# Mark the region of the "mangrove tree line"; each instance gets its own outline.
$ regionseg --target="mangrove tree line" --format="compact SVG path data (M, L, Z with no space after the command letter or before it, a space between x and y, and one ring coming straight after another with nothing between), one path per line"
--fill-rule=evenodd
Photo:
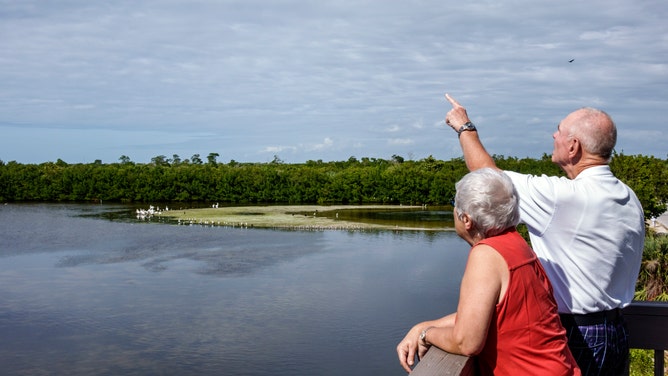
M217 202L231 204L271 203L299 204L447 204L454 195L454 184L468 171L462 158L443 161L430 157L416 161L408 160L396 155L389 159L361 158L350 157L347 161L324 162L320 160L297 164L286 164L277 157L270 163L220 163L216 161L218 154L212 153L203 161L197 154L190 159L156 157L146 164L135 163L125 156L120 157L118 163L104 164L99 161L87 164L69 164L61 160L37 164L26 164L0 161L0 202L34 201L99 201L133 203L184 202ZM614 154L610 164L615 174L635 190L643 205L647 218L659 215L665 211L668 200L668 161L649 156ZM552 163L549 154L539 159L494 156L499 168L534 174L563 175L560 169Z

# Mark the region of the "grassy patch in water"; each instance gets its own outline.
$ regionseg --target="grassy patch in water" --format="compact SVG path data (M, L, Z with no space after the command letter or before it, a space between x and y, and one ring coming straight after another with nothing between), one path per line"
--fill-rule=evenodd
M162 217L170 218L181 223L243 227L266 228L313 229L384 229L419 230L426 229L418 224L406 224L402 223L388 224L357 220L345 214L350 211L361 210L379 210L399 212L420 209L420 206L400 206L376 205L352 206L348 205L330 206L291 206L261 206L204 208L166 211L161 213ZM440 229L447 230L452 229L445 226ZM430 227L430 231L439 229Z

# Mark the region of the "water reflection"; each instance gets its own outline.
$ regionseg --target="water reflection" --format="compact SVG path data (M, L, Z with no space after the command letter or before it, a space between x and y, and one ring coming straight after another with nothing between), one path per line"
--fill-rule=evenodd
M403 227L434 229L452 228L454 226L452 208L450 207L424 207L420 209L414 208L408 208L400 210L368 209L345 210L340 212L338 218L344 220L349 220L358 222L371 223Z
M394 347L412 323L453 310L456 304L458 285L468 247L451 232L359 232L327 231L307 232L176 226L135 222L122 218L122 213L132 213L133 208L120 206L66 205L8 205L0 208L0 361L5 373L38 375L57 374L80 375L100 374L237 375L404 375L397 363Z

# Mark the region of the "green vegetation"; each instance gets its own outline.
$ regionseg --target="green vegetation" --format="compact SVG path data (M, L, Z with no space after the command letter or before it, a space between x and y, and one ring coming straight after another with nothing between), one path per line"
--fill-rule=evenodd
M178 202L217 202L229 204L276 204L421 204L440 205L447 204L454 194L454 184L468 171L462 158L443 161L429 157L415 162L395 155L390 160L352 157L345 161L331 162L311 161L301 164L285 164L277 156L271 163L239 163L233 160L226 164L217 162L218 153L210 153L204 160L197 154L183 161L177 154L172 158L156 155L149 164L134 163L126 156L121 156L118 163L103 164L99 161L89 164L69 164L61 160L39 164L24 164L0 161L0 201L95 201L137 203ZM613 171L636 191L645 209L646 219L663 213L668 200L668 161L652 157L615 154L611 162ZM563 175L547 154L540 159L494 156L499 168L534 174Z
M643 253L643 259L638 279L636 285L635 300L661 301L668 301L668 236L664 235L658 235L649 230L645 239L645 247ZM630 358L630 376L650 376L654 374L653 368L654 364L654 350L631 349ZM664 364L668 364L668 352L664 352L666 359Z
M161 218L168 218L179 223L248 228L275 228L305 230L360 230L364 229L419 230L433 229L444 230L452 229L444 226L431 227L431 223L404 222L393 220L388 223L383 223L379 221L365 221L354 214L359 212L366 213L377 211L386 213L389 211L406 212L406 210L421 210L422 206L411 206L365 205L361 206L347 205L329 205L325 206L309 205L289 206L275 205L263 206L256 205L252 206L240 206L170 210L158 213Z
M662 235L657 235L652 232L648 232L645 241L645 245L643 253L643 259L636 288L635 300L661 301L668 302L668 236Z
M610 165L611 169L615 174L619 178L632 188L639 198L645 212L645 218L657 217L666 211L667 198L668 192L668 160L663 160L653 157L639 155L633 156L628 156L621 154L615 154L611 160Z
M650 376L654 375L654 350L632 349L630 351L630 359L629 376Z
M454 183L467 172L463 159L444 162L429 158L417 162L405 161L399 157L389 160L363 158L359 160L353 157L343 162L308 161L304 164L286 164L276 158L271 163L240 163L233 161L227 164L216 163L215 155L211 155L205 163L197 156L185 161L175 158L170 160L162 156L153 158L151 164L136 164L123 157L115 164L68 164L60 160L55 163L50 162L39 164L0 163L0 201L92 201L154 203L159 202L217 202L231 204L264 203L305 204L396 204L447 203L454 194Z

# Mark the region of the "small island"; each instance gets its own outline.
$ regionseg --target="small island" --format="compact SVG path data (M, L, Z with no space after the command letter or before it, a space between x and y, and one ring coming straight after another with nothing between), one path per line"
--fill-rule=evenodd
M304 230L366 230L370 229L387 230L452 230L452 228L444 227L439 228L415 226L408 224L386 224L381 221L369 221L357 218L350 213L362 211L402 212L420 210L425 208L421 206L383 205L335 205L331 206L321 205L297 205L245 206L219 207L215 205L209 208L175 209L156 211L155 215L175 221L180 224L191 225L204 225L249 228L262 228Z

